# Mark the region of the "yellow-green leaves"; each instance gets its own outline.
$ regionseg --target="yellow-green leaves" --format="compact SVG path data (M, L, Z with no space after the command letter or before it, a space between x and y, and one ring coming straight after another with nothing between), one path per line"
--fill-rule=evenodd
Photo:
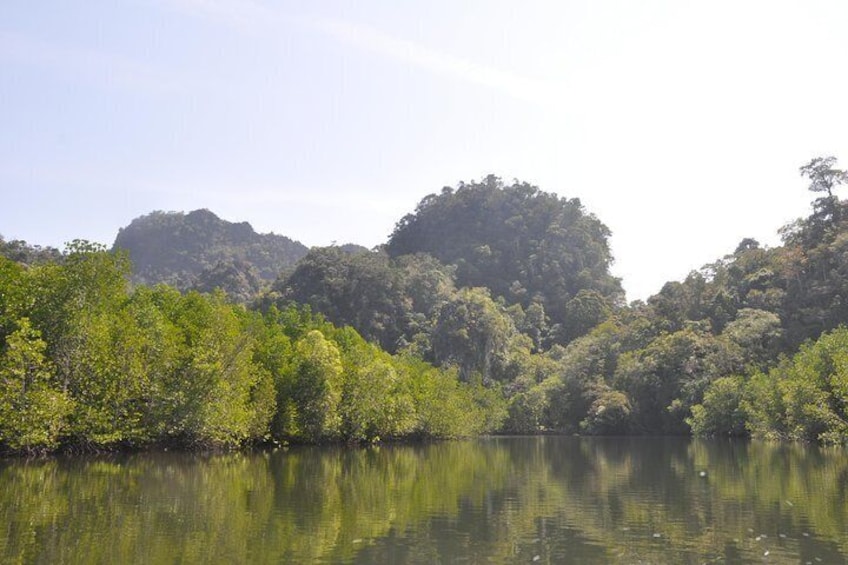
M66 418L72 405L66 394L55 386L53 368L45 356L46 345L38 331L33 329L28 318L21 318L18 322L18 329L7 337L0 360L0 441L13 449L27 452L50 450L57 446L66 424Z

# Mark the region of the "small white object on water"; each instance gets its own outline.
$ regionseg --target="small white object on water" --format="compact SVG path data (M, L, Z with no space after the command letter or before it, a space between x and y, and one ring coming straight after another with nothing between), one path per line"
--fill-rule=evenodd
M653 536L653 538L660 538L663 536L659 533L654 533Z
M534 562L540 561L541 557L540 555L535 555L532 560Z
M766 550L763 555L766 556L768 556L770 552L767 550Z
M700 471L699 476L703 478L707 477L707 472L705 471Z
M786 500L785 503L789 506L791 507L794 506L792 502L788 500Z

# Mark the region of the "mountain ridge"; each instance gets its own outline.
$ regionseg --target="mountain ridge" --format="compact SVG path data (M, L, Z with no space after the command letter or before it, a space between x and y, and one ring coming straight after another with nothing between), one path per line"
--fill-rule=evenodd
M133 266L132 279L137 284L168 283L180 289L221 287L228 292L243 297L254 294L265 284L272 282L284 270L292 266L308 252L308 248L300 242L283 235L256 232L249 222L231 222L221 218L207 208L186 212L174 212L154 211L136 218L118 231L111 249L127 251Z

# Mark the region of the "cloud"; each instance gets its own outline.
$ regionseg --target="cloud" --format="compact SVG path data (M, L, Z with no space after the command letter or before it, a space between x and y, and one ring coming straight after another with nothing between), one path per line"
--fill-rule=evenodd
M149 65L119 55L67 45L60 45L15 32L4 31L0 33L0 60L18 64L48 68L52 71L110 87L144 92L155 95L166 95L184 91L184 86L181 80L168 75Z

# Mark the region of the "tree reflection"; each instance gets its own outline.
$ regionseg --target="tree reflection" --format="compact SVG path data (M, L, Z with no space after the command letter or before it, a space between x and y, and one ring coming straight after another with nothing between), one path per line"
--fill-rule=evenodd
M848 547L848 461L843 450L798 445L732 441L692 441L687 439L535 437L360 448L306 447L271 453L242 453L208 456L164 453L127 456L4 462L0 468L0 554L3 562L171 562L238 563L322 562L344 563L529 562L557 563L660 562L694 563L712 559L740 562L761 560L767 550L773 561L844 562Z

